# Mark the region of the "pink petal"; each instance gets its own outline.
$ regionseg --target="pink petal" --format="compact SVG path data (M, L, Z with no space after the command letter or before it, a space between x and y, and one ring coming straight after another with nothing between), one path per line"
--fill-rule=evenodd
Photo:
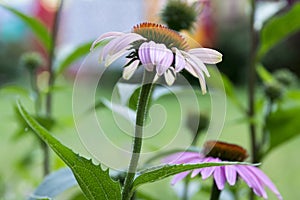
M179 72L183 69L185 68L186 63L184 58L180 51L176 48L173 48L173 51L175 51L175 72Z
M185 69L194 76L198 78L202 91L203 94L207 93L206 92L206 84L204 76L202 72L201 71L200 69L197 73L195 70L196 69L189 64L191 63L186 63Z
M216 167L215 171L214 172L214 179L219 190L223 190L226 182L226 179L223 166L219 166L221 167Z
M201 172L202 168L198 169L196 169L192 171L191 177L193 178L199 174Z
M236 170L240 176L248 185L248 186L252 188L255 194L264 198L265 199L267 199L267 195L265 190L264 190L263 186L254 174L249 170L247 166L240 165L236 165L238 166L235 166Z
M109 54L113 54L124 49L125 48L130 48L131 46L130 44L136 41L140 40L144 40L145 38L138 34L134 33L128 33L123 35L118 38L116 38L115 44L110 50Z
M215 50L207 48L196 48L188 51L188 53L192 54L199 58L203 62L209 64L215 64L222 61L222 54Z
M202 71L206 74L206 76L210 77L209 73L206 67L202 61L198 58L195 56L194 55L185 53L186 59L191 65L194 68L196 72L200 69Z
M156 70L158 75L160 76L165 73L172 63L173 59L173 53L163 44L158 44L154 43L154 44L150 49L150 53L151 63L156 66Z
M150 41L152 42L146 42L141 45L138 51L139 58L141 62L148 71L153 71L154 66L151 61L150 54L150 50L154 44L154 42Z
M229 185L233 186L235 183L237 178L237 174L235 169L234 167L229 165L225 165L224 167L225 171L225 176Z
M139 60L136 60L134 61L129 65L124 68L123 73L123 78L126 80L130 79L131 77L134 73L138 67L140 62Z
M187 163L191 160L198 159L200 160L201 158L199 153L195 152L178 152L180 153L176 153L169 156L163 159L164 164L165 163L174 164L178 164Z
M105 33L100 36L93 42L91 47L90 50L93 50L96 45L102 41L107 39L111 39L122 35L125 33L119 32L107 32L109 33Z
M108 54L106 57L105 61L105 65L106 67L110 65L116 60L126 54L130 52L129 51L125 49L121 50L123 51L116 52L116 53L112 55Z
M187 171L185 172L180 173L176 175L175 175L171 182L172 185L176 184L178 182L186 177L190 172L191 171Z
M276 195L279 200L282 200L283 199L281 195L276 187L266 174L263 173L265 172L262 172L259 168L251 166L248 166L248 169L252 171L255 176L264 184L268 187L269 187L272 192Z

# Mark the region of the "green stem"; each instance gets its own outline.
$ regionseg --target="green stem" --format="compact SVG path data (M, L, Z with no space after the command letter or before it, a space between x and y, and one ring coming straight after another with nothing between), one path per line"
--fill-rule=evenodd
M251 0L251 4L252 10L251 8L250 23L251 44L250 54L249 73L248 71L249 76L248 83L248 108L249 106L248 115L249 119L251 119L250 125L249 125L251 141L252 160L253 164L259 162L258 157L258 153L259 151L257 147L256 128L255 124L252 119L254 118L255 114L255 110L254 106L255 100L255 94L256 76L256 72L255 68L257 52L256 37L256 33L254 27L254 21L256 5L255 0Z
M49 71L49 75L48 86L49 90L46 97L46 114L49 118L51 116L52 110L52 90L55 80L55 75L54 71L53 66L55 55L55 49L57 36L58 32L60 17L61 12L63 5L63 0L61 0L59 3L58 8L55 13L52 27L52 32L51 37L52 35L52 40L49 52L48 65Z
M214 180L213 182L213 186L212 187L210 200L219 200L219 199L221 192L218 188Z
M148 103L151 96L152 89L153 83L152 84L153 78L153 73L151 73L145 70L142 85L139 96L139 102L138 100L136 119L135 133L133 141L133 149L129 166L123 189L122 195L122 199L125 200L129 200L131 197L132 193L131 188L132 190L132 185L136 172L142 146L143 134L143 129L148 109Z

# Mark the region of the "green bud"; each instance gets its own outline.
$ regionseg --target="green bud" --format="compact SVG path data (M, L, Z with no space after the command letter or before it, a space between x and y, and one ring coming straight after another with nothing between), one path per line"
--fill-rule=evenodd
M181 0L169 0L169 1L163 9L161 13L161 18L164 23L171 29L176 30L174 31L189 30L193 28L193 24L196 22L198 14L195 4L190 5L186 2L182 2Z
M283 85L281 83L277 82L270 82L272 83L267 83L264 87L264 91L266 96L272 101L280 99L282 97L284 90Z
M43 65L44 61L39 53L33 52L29 52L31 53L24 53L21 58L21 65L25 67L28 71L32 72L36 70L36 69L42 65Z
M274 72L274 76L278 82L279 81L282 84L287 87L292 85L297 82L297 78L295 74L293 74L290 70L286 69L279 69Z

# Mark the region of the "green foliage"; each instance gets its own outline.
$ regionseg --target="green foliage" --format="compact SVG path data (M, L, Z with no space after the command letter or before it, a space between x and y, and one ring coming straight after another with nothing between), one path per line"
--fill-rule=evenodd
M82 44L74 49L74 50L67 55L63 60L59 62L58 66L56 68L56 76L59 75L65 70L75 61L81 57L89 53L90 52L90 48L92 44L92 42L88 42L83 44ZM99 45L103 45L106 43L102 43Z
M274 79L271 73L270 73L260 64L256 67L256 71L261 80L265 83L270 83L274 81Z
M266 124L268 130L270 134L270 142L269 151L281 145L300 134L300 125L298 116L300 116L300 93L298 92L294 92L291 94L287 94L285 99L283 100L285 105L279 105L279 108L268 117Z
M274 17L267 22L263 28L261 32L261 45L258 54L261 58L266 53L274 46L279 42L281 41L292 34L300 30L300 3L296 3L292 8L292 9L285 13L279 16Z
M52 149L71 169L78 183L85 195L89 199L121 199L121 188L119 183L114 181L110 178L108 170L103 170L100 165L96 165L92 163L92 161L80 156L76 154L70 149L62 144L55 138L45 129L35 121L18 101L19 112L22 116L26 122L42 140L46 142Z
M34 192L29 199L29 200L33 200L38 198L51 199L62 193L68 189L77 185L77 182L72 172L69 168L63 168L59 170L51 173L51 174L47 176Z
M133 110L137 110L137 106L139 98L139 94L140 94L141 87L138 87L133 93L130 97L128 104L128 107ZM150 102L149 103L150 105Z
M217 163L209 163L189 164L185 164L167 165L155 167L151 169L148 169L139 173L141 174L134 180L133 185L133 190L142 185L147 183L159 181L160 180L185 171L197 169L207 167L219 166L228 165L243 164L247 164L249 163L237 162L221 162Z
M42 43L48 51L50 48L50 46L52 42L52 39L45 25L35 18L27 15L7 5L2 2L0 2L0 6L1 6L16 16L21 20L27 25L29 26L34 33Z

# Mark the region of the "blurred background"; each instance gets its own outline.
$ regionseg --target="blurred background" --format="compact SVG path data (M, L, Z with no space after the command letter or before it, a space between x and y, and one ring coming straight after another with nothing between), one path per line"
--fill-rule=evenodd
M100 0L65 0L62 9L58 30L55 62L57 62L79 45L94 40L103 33L111 31L122 31L129 32L134 25L144 21L161 22L160 17L161 11L167 0L112 0L108 1ZM248 0L211 0L208 8L200 15L192 30L183 32L203 46L216 49L223 54L223 61L216 66L234 83L239 99L247 105L246 78L249 61L250 41L250 5ZM23 199L30 194L42 179L41 167L42 163L39 146L35 141L34 134L19 133L19 125L15 118L14 107L16 96L22 98L22 93L17 95L11 90L2 90L0 94L0 164L0 199L6 200L15 199ZM40 53L45 60L48 56L45 49L36 38L28 27L17 17L0 6L0 88L15 85L29 88L29 75L21 65L19 60L24 52L35 51ZM299 199L300 175L299 171L300 163L298 156L300 141L299 136L271 152L263 161L262 169L268 174L277 186L285 199ZM72 119L72 88L75 74L84 59L79 59L58 78L57 84L60 88L54 96L53 114L59 124L51 131L63 142L82 154L89 156L87 150L83 147L77 134ZM296 32L274 47L263 57L262 62L267 69L272 72L282 68L288 69L299 77L300 73L300 32ZM21 12L37 18L51 30L57 3L56 0L9 0L2 1ZM249 143L247 123L242 119L242 113L228 100L226 120L221 139L244 146L249 150ZM104 87L99 96L110 97L112 87L121 76L121 71L117 61L115 65L109 69L102 83ZM161 199L156 195L163 191L166 195L165 199L176 198L176 191L169 184L169 179L160 183L165 186L166 190L156 185L141 188L147 193L155 192L152 199ZM281 1L269 1L279 8L278 14L291 8L293 1ZM39 72L39 84L43 87L49 76L44 65ZM177 104L166 98L161 100L161 104L172 110ZM56 156L52 155L52 168L57 169L64 165ZM200 96L199 100L210 109L209 97ZM96 68L99 67L97 60L88 60L89 64ZM257 15L257 27L262 23ZM101 113L110 116L108 111L101 111ZM258 89L258 97L262 91ZM108 129L112 122L108 121ZM262 14L268 10L261 10ZM92 69L89 75L93 75ZM189 132L187 127L185 132ZM276 199L270 194L272 199Z

